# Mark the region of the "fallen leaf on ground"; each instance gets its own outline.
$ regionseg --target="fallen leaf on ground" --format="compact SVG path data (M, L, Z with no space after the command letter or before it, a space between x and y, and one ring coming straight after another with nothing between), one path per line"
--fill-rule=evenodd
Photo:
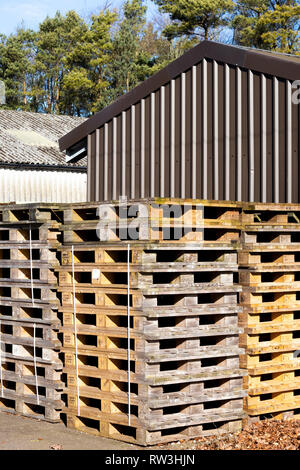
M50 448L52 450L63 450L63 449L62 445L58 444L53 444L55 445L51 445Z

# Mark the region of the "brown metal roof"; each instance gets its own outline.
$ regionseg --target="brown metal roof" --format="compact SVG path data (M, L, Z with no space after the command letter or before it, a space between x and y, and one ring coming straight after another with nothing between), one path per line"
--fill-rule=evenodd
M240 67L286 79L293 80L300 79L300 58L296 56L269 52L234 46L226 45L210 41L203 41L198 45L191 49L182 56L154 75L128 93L122 96L116 101L61 138L59 144L62 151L68 149L80 141L84 139L91 133L113 118L153 92L194 65L198 63L204 58L223 62L231 65Z

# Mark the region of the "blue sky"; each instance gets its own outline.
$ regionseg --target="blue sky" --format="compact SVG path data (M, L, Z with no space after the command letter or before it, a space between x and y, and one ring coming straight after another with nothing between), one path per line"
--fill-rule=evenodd
M24 22L25 27L36 29L47 15L52 16L56 14L54 13L58 10L64 13L69 10L73 9L83 16L88 16L91 12L96 12L103 7L108 4L116 7L122 4L122 0L37 0L0 0L0 33L8 35L15 32L16 28Z

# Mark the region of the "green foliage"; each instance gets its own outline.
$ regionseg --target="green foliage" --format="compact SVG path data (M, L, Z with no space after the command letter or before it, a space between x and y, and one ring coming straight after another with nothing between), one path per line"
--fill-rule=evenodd
M16 34L8 37L2 35L0 38L0 79L4 81L6 89L6 108L11 109L28 109L27 96L27 83L28 77L32 69L30 52L35 38L35 33L29 30L19 29Z
M232 0L154 0L159 7L160 11L169 15L172 22L164 29L164 33L169 39L184 36L195 38L209 39L217 28L228 26L230 18L229 13L234 9L234 4Z
M146 0L125 0L121 10L107 8L85 19L74 11L70 11L63 15L57 12L53 18L48 17L41 23L37 32L21 27L16 33L9 36L0 35L0 79L6 83L6 108L41 112L88 116L106 106L178 57L203 38L216 38L222 30L228 37L231 28L234 43L246 46L299 54L300 48L300 0L152 0L158 5L160 13L151 22L147 20Z
M103 102L102 96L105 92L109 84L107 78L107 68L111 58L112 44L111 29L117 18L117 12L107 10L91 16L91 22L89 27L85 24L76 25L76 31L72 30L72 39L75 45L70 45L67 53L64 58L63 62L65 69L65 75L62 82L62 94L60 102L60 111L70 114L90 114L98 104Z
M251 0L242 0L237 2L235 14L232 24L234 29L234 37L236 42L241 45L287 53L299 54L300 44L300 2L297 0L263 0L259 1Z
M123 6L123 16L120 21L116 32L113 38L110 64L109 69L109 78L110 86L107 92L106 101L110 102L128 91L147 77L150 58L150 54L140 47L142 38L145 32L146 18L146 10L143 0L126 0ZM99 103L100 107L104 103Z

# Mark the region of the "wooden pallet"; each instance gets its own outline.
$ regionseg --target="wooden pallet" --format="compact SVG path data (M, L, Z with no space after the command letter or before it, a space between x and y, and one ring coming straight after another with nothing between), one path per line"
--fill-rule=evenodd
M32 302L16 302L10 299L6 300L0 299L0 319L9 320L28 322L33 322L49 324L53 325L57 325L56 328L60 325L60 321L58 318L58 312L52 306L37 302L36 300L32 306Z
M238 264L240 268L247 268L253 272L256 271L265 272L263 271L272 272L278 270L278 272L283 270L288 272L293 271L297 272L300 268L300 254L294 251L288 252L284 251L260 252L253 249L253 251L244 251L241 249L238 254Z
M3 399L0 395L0 412L2 412L20 415L27 417L45 421L52 423L56 423L60 422L61 418L60 419L62 405L61 401L57 402L48 401L40 397L39 402L38 402L36 397L30 397L30 398L18 396L12 393L6 392L5 391Z
M162 431L147 431L142 428L119 424L117 418L113 420L109 421L109 417L105 420L94 419L86 416L77 416L68 411L66 415L67 425L69 428L97 436L100 436L127 442L143 446L149 446L161 443L165 443L169 442L213 435L217 435L221 436L225 434L237 432L241 430L242 426L242 420L244 417L244 412L230 413L230 418L224 416L218 421L218 415L211 415L208 422L193 426L180 426Z
M208 247L191 245L175 244L171 245L165 244L162 247L159 243L155 245L142 242L130 245L129 260L132 270L137 266L158 268L167 264L177 266L191 264L198 266L209 266L217 268L228 265L232 266L237 265L237 254L232 247L225 244L218 247L212 246ZM128 250L128 245L121 243L118 244L84 245L75 246L73 259L74 265L87 267L96 266L127 266ZM60 247L61 255L61 269L72 264L72 249L69 245Z
M61 345L58 335L60 323L57 310L60 304L57 294L57 277L53 269L59 265L60 256L57 251L60 245L60 224L64 218L57 205L25 205L8 205L0 208L0 310L1 332L1 383L0 406L2 411L15 413L55 422L59 422L59 415L62 408L61 396L63 385L61 379L62 363L59 357L59 349Z

